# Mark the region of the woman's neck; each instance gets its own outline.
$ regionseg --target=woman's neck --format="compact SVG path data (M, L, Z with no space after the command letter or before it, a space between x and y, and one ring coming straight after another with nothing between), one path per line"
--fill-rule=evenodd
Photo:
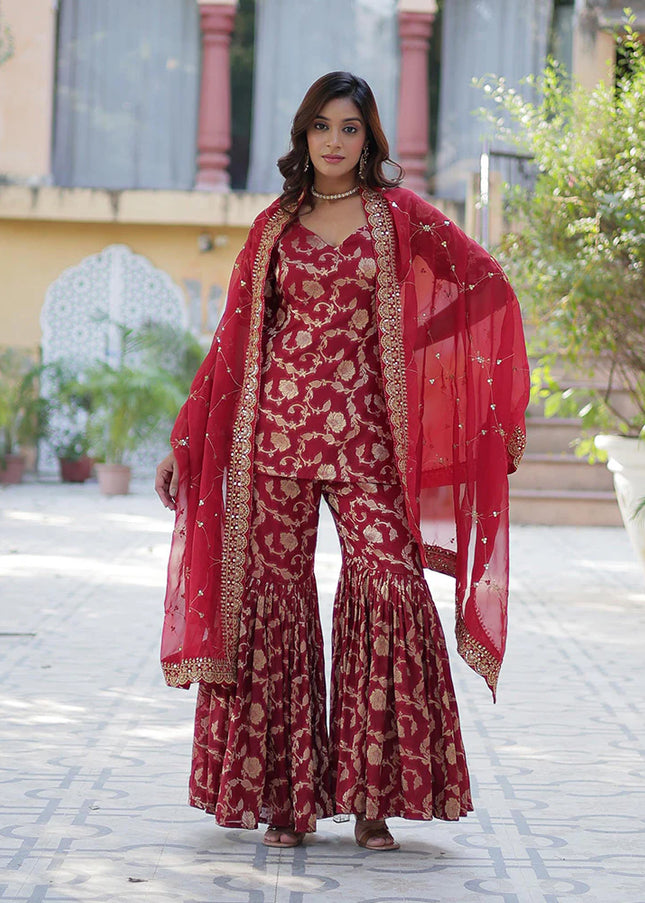
M319 194L330 195L340 194L351 190L357 186L358 182L356 174L353 172L341 177L335 178L316 173L314 178L313 187Z

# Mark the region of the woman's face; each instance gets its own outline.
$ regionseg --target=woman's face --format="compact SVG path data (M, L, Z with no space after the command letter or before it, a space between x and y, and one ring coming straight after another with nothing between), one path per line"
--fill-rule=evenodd
M366 127L358 108L352 100L346 97L332 99L326 103L307 130L307 141L311 162L316 172L328 178L339 178L346 177L354 171L358 165L361 153L366 140Z

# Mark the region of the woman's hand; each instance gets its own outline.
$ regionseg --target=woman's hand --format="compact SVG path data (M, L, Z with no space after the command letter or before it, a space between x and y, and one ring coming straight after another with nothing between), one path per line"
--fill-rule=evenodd
M156 469L155 490L159 496L164 506L172 510L176 510L176 501L175 501L178 485L178 468L174 453L171 451L161 462Z

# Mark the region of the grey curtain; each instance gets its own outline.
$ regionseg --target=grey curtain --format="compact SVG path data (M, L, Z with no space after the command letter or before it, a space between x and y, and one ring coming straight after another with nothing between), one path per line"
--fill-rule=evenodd
M252 135L248 190L279 193L283 184L275 161L288 150L291 122L307 88L316 78L332 70L348 70L366 79L374 92L393 156L396 148L396 110L398 83L398 33L396 0L257 0Z
M490 127L476 115L477 109L486 105L486 96L471 85L472 79L491 74L505 77L509 85L518 87L521 79L530 74L540 72L545 62L554 0L446 0L443 9L441 76L435 193L438 197L464 201L468 174L478 170L483 140L490 135Z
M58 185L116 189L139 188L192 188L195 175L197 119L198 115L200 39L198 8L195 0L61 0L59 11L53 162L54 179Z

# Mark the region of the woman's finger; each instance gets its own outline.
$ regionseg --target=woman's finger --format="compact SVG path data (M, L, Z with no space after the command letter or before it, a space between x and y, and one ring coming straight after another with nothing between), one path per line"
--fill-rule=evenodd
M174 501L177 495L179 474L177 464L175 460L173 463L172 473L169 486L169 494Z

